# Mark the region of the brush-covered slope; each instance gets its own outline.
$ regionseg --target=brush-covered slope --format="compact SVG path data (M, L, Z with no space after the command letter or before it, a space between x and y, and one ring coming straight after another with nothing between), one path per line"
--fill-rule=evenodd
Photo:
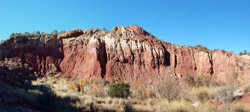
M148 83L153 82L156 76L166 75L175 75L178 79L183 80L188 73L195 77L202 75L213 75L217 81L228 83L243 82L250 79L250 72L249 61L231 52L223 50L217 50L213 51L201 46L180 46L165 42L158 39L137 25L131 25L126 27L118 26L115 27L110 31L91 30L93 29L84 30L78 29L74 30L70 30L62 34L56 35L49 34L45 35L37 35L19 36L3 41L0 45L0 60L5 62L5 59L24 64L25 63L34 68L34 71L41 75L44 75L58 72L64 75L68 75L81 77L86 76L91 76L102 77L108 80L130 82L139 77Z

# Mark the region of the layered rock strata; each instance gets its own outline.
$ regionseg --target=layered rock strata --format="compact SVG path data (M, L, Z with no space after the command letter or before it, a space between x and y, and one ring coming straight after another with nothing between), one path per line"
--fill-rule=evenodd
M131 82L136 78L141 78L144 82L149 83L153 81L157 77L164 75L175 75L178 79L183 80L187 74L191 74L195 78L201 75L213 75L217 81L229 84L229 83L244 82L249 79L250 73L249 61L231 52L223 50L217 50L213 51L201 46L180 46L165 42L157 38L136 25L131 25L125 27L119 26L115 27L110 31L103 31L90 29L86 30L77 29L68 31L62 34L56 35L37 35L19 36L3 41L0 45L0 60L5 60L5 58L15 61L21 61L22 63L26 63L33 67L39 74L43 75L55 69L63 75L68 75L81 77L88 76L93 76L105 78L106 80Z

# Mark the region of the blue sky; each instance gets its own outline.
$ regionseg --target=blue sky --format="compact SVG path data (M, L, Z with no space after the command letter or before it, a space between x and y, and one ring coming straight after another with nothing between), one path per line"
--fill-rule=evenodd
M84 29L99 27L99 28L106 27L106 29L110 30L115 26L124 26L136 24L159 38L159 39L181 45L188 45L195 46L200 44L211 49L223 49L237 53L244 50L250 51L250 0L0 0L0 40L7 39L12 32L23 32L27 31L31 32L35 31L50 32L53 30L67 30L79 28Z

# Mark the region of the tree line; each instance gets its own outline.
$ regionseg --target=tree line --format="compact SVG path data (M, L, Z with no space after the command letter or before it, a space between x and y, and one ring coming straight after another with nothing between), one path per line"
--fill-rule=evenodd
M35 31L33 32L29 33L31 32L26 32L22 33L20 32L16 33L18 32L14 33L10 33L12 34L8 37L11 38L15 36L23 35L27 35L40 34L48 34L50 33L45 32ZM57 30L53 30L53 32L52 30L50 34L60 34L67 32L65 30L58 32Z
M248 54L246 50L243 51L245 52L240 52L239 54L240 56L245 55L247 55L247 53L250 57L250 51Z
M28 35L32 34L30 35L37 34L49 34L46 32L35 31L33 32L29 33L31 32L26 32L22 33L20 32L16 33L18 32L14 33L10 33L12 34L8 37L11 38L15 36L24 35ZM53 30L53 32L52 30L50 34L61 34L67 32L65 30L58 32L57 30ZM96 27L95 26L94 30L107 31L105 27L104 27L101 29L100 29ZM94 29L92 28L91 28L92 30Z

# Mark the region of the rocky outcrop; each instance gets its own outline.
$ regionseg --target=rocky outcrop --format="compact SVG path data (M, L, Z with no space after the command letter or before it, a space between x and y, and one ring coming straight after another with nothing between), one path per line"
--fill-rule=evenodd
M64 56L63 52L62 51L62 45L57 39L57 35L48 34L46 35L36 35L20 36L16 36L7 40L3 41L0 45L0 60L4 61L5 59L9 59L15 62L19 63L19 62L23 65L26 63L32 67L35 68L33 69L39 73L39 74L44 75L48 72L54 69L50 67L49 64L54 64L58 66L62 60Z
M92 76L101 77L109 80L131 82L136 78L141 78L147 83L153 82L155 78L163 75L167 75L171 74L176 76L182 81L188 73L198 78L201 75L213 75L218 81L226 83L244 82L249 76L249 61L233 53L222 50L213 51L201 46L179 46L162 41L136 25L125 26L127 27L117 26L110 31L90 30L81 30L79 29L67 31L66 33L58 35L34 35L19 37L17 37L7 40L0 44L0 54L1 52L0 60L4 60L6 57L14 60L21 59L21 61L27 63L36 69L42 76L53 69L48 65L53 63L59 72L64 75L79 76L77 77ZM27 40L26 42L22 42L22 39Z

